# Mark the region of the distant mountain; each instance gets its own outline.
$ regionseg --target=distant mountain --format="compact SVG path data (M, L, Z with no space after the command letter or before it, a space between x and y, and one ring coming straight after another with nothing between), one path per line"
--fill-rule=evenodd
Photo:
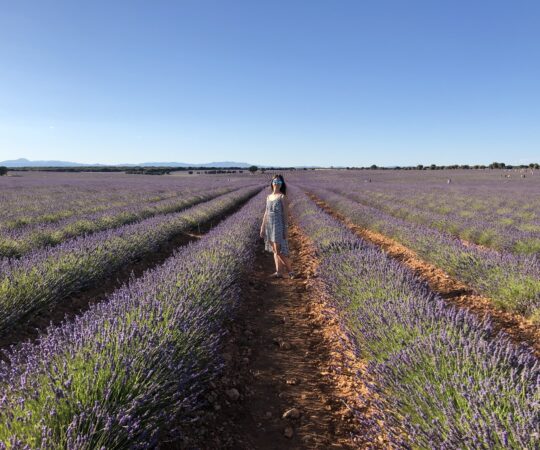
M64 161L48 160L32 161L25 158L21 158L13 160L0 161L0 166L13 167L13 168L22 167L72 167L95 166L107 166L104 164L88 164ZM136 166L157 167L221 167L225 168L230 167L236 167L247 168L251 166L251 164L240 162L223 161L225 162L214 162L201 164L197 164L173 162L146 162L138 164L127 163L125 164L117 164L114 166L119 166L132 167Z
M85 166L86 164L71 162L49 160L31 161L27 159L23 158L18 158L20 159L12 160L0 161L0 166L13 167L45 167L49 166L60 167L68 167Z

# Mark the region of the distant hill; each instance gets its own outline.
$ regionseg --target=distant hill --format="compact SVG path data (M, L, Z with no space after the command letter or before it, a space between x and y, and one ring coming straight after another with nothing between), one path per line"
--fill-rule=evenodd
M12 160L0 161L0 166L13 167L70 167L83 166L88 165L79 163L62 161L49 160L33 161L23 158Z
M25 158L18 158L20 159L0 161L0 166L13 167L13 168L22 167L73 167L96 166L108 166L105 164L87 164L74 162L50 160L46 160L32 161ZM214 162L201 164L170 162L147 162L136 164L129 163L123 164L117 164L114 166L119 166L132 167L136 166L157 167L238 167L247 168L251 166L251 164L240 162L223 161L225 162Z

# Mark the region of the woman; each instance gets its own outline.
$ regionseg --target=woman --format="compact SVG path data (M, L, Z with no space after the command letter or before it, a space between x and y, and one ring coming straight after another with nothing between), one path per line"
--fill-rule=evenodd
M260 235L265 241L265 251L273 252L276 268L276 272L271 275L271 277L278 278L283 278L284 269L286 269L290 278L296 278L289 259L288 237L288 201L286 195L286 185L282 175L274 175L270 186L273 192L266 199L266 207L260 231Z

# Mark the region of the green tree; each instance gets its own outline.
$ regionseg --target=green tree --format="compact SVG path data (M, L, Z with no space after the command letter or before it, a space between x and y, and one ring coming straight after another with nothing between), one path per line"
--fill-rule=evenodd
M6 175L8 171L8 168L4 166L0 166L0 176Z
M253 174L256 172L257 172L258 168L257 166L253 165L251 166L250 166L248 170Z

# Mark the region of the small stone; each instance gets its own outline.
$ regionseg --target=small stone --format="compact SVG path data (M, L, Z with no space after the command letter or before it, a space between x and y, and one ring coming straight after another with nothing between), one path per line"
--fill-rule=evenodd
M291 344L289 342L283 341L280 344L280 348L284 350L287 350L291 349Z
M272 417L272 413L271 411L267 411L265 414L266 419L267 418L271 418Z
M245 357L242 359L242 363L245 364L249 364L249 358Z
M296 419L300 418L301 414L300 410L296 408L291 408L283 413L282 418L287 419Z
M221 406L217 403L215 403L214 406L214 410L219 411L221 408Z
M295 378L291 378L293 379L287 379L286 382L287 385L295 385L299 384L299 380Z
M294 431L292 427L291 426L287 426L284 430L284 436L290 439L293 437L294 433Z
M233 401L235 401L239 399L240 395L239 391L235 388L231 388L231 389L226 390L226 393L229 398Z

